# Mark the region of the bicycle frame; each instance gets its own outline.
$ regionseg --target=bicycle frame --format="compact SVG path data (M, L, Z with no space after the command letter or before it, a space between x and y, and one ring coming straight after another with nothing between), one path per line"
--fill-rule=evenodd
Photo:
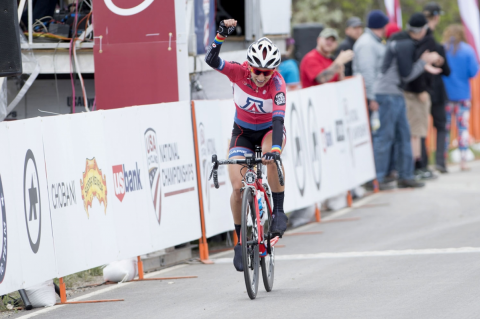
M264 187L263 188L262 167L263 164L257 162L256 167L257 172L255 172L253 168L248 168L243 181L244 185L243 192L248 188L251 188L254 194L253 200L254 199L256 219L258 232L258 243L259 245L264 238L263 227L260 223L260 213L259 209L258 202L257 190L262 191L265 201L269 208L266 213L268 214L273 211L272 204ZM253 183L247 183L246 177L248 173L253 173L256 177ZM256 149L255 156L261 158L261 149ZM242 243L242 239L240 238L240 244Z
M235 164L244 165L247 167L247 171L243 177L243 181L244 187L240 190L243 192L248 189L254 192L253 197L255 204L255 211L257 223L258 237L258 244L260 244L263 239L263 227L260 223L260 216L258 204L257 190L259 190L263 193L265 200L270 212L273 212L272 204L264 187L263 188L262 175L262 152L260 146L256 146L254 155L256 156L252 158L252 154L247 154L244 159L238 159L218 160L216 155L212 155L212 168L209 179L213 178L215 188L219 189L218 174L217 170L219 165L224 165ZM280 185L284 185L283 173L280 160L275 160ZM256 173L254 169L256 164ZM240 237L239 241L242 242Z

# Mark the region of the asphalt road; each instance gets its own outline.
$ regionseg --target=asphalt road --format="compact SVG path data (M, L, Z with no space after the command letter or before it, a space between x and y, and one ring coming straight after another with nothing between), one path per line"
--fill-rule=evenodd
M464 173L452 168L451 173L431 182L422 190L383 192L357 204L355 208L341 211L326 218L324 223L308 225L292 231L278 243L285 247L277 248L274 290L268 294L261 286L256 300L251 301L246 293L243 274L235 271L231 263L232 251L214 256L216 263L212 265L194 264L178 266L153 275L162 277L197 275L198 279L140 282L111 286L96 293L91 299L125 298L124 302L61 306L28 313L38 318L223 318L244 317L285 318L480 318L480 257L480 164L474 163L472 171ZM13 317L27 318L24 312Z

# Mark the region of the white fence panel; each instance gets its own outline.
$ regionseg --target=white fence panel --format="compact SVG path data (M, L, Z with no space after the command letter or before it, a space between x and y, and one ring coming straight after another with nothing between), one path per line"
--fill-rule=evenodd
M196 168L190 103L188 101L172 103L142 106L140 110L138 131L142 133L142 137L144 148L142 152L149 174L149 182L146 187L151 194L148 226L150 230L155 251L200 238L201 234L199 204L196 173ZM135 136L137 132L132 132Z
M211 163L212 155L216 154L219 160L228 158L229 144L228 136L223 133L229 129L223 127L231 127L232 123L232 119L222 121L222 111L229 107L234 107L233 101L227 106L223 105L219 100L215 101L195 101L194 104L197 134L197 144L199 155L204 214L205 220L206 234L207 238L223 232L233 230L234 226L229 200L232 190L227 166L219 166L218 173L219 189L214 188L213 180L208 180L211 168ZM228 112L224 112L228 117Z
M12 252L21 256L21 263L23 287L28 287L56 277L56 266L49 205L49 199L45 168L45 162L41 132L42 118L36 118L27 120L7 123L10 163L8 167L13 180L11 193L14 212L16 216L18 239L17 250L12 250Z
M21 254L21 245L18 236L18 225L16 215L16 207L17 203L15 199L11 165L10 164L10 152L8 140L8 131L6 123L0 123L0 160L0 214L2 229L0 240L1 245L0 252L0 294L2 295L10 292L16 290L23 285L23 274ZM23 228L26 221L22 221ZM23 206L23 201L19 203Z

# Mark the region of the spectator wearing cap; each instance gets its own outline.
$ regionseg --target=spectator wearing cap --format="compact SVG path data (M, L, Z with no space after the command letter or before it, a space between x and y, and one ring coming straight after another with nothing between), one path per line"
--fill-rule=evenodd
M438 52L445 61L441 67L443 72L439 75L432 75L432 79L431 84L428 90L431 100L431 113L433 120L433 124L436 129L436 156L435 161L437 170L442 173L447 173L446 165L444 156L445 152L445 140L447 135L446 126L446 117L445 106L448 101L448 99L442 76L449 76L450 72L448 61L446 61L446 55L444 46L434 40L436 46L436 52ZM424 7L423 12L428 22L429 29L426 37L431 37L434 39L433 34L443 14L441 7L436 2L430 2ZM426 141L422 140L422 154L421 169L426 172L427 172L428 159L425 142Z
M346 25L345 33L346 37L340 44L337 51L337 56L341 51L352 50L354 45L358 38L362 35L363 31L363 23L359 17L352 17L347 20ZM345 76L353 76L352 61L345 63L345 73L344 71Z
M439 55L435 52L424 52L420 59L415 60L414 56L416 48L416 42L422 40L427 30L423 27L418 28L412 27L408 29L408 37L401 39L392 39L387 45L379 76L374 83L373 92L377 101L380 121L380 128L372 134L375 161L377 177L380 184L384 183L384 179L388 172L389 168L392 144L396 144L396 161L399 179L398 188L415 187L424 187L423 183L415 181L413 173L413 160L409 124L407 118L405 101L402 89L402 85L410 82L422 74L426 70L430 72L439 72L439 69L432 66L438 59ZM410 27L413 20L409 20Z
M433 73L424 72L410 82L404 84L404 92L407 110L407 115L411 132L411 140L413 155L415 162L415 174L417 178L426 179L431 179L437 177L427 167L428 161L422 161L422 149L426 153L425 141L428 131L429 116L431 107L431 99L428 91L432 91L433 79ZM411 17L408 23L406 31L393 36L392 39L410 38L414 40L415 47L414 59L418 60L424 52L437 52L439 49L435 42L432 33L429 32L428 21L423 13L415 13ZM438 67L445 67L445 70L437 69L441 72L449 72L445 64L445 59L439 55L437 61L432 64ZM422 37L418 38L421 34Z
M353 74L355 75L359 74L363 76L366 89L368 102L371 110L375 110L378 109L378 104L375 100L375 95L373 92L373 86L377 77L380 73L381 63L385 52L385 48L382 42L385 32L385 27L389 21L388 17L380 10L374 10L369 13L367 20L367 27L364 32L355 43L353 49L355 56L353 62Z
M286 52L282 55L281 59L282 61L278 68L278 70L284 79L288 89L295 89L300 88L300 84L299 67L298 62L292 58L294 50L295 39L289 37L286 41Z
M312 86L329 82L335 82L344 79L344 64L352 60L354 54L352 50L342 51L334 60L331 58L338 46L338 35L337 31L331 28L325 28L320 34L317 40L317 44L316 48L307 53L302 60L300 66L300 76L302 87L305 88Z

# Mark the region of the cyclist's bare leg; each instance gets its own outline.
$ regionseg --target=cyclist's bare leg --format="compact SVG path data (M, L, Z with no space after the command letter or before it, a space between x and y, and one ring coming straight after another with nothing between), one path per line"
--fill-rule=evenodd
M243 186L242 182L243 178L240 170L242 169L242 173L245 174L247 168L244 168L240 165L228 165L229 175L233 190L231 196L230 201L232 213L234 221L234 224L239 225L241 224L241 214L242 202L240 190ZM228 159L244 159L244 156L234 156Z
M267 166L267 172L268 182L272 192L283 192L285 188L285 187L280 185L277 170L275 163L273 163L269 165L265 165ZM269 134L264 138L262 146L262 154L264 154L271 151L272 145L272 135L274 134ZM285 145L285 139L282 144L282 150L284 149ZM285 171L282 164L282 168L284 176L284 181L285 179Z

